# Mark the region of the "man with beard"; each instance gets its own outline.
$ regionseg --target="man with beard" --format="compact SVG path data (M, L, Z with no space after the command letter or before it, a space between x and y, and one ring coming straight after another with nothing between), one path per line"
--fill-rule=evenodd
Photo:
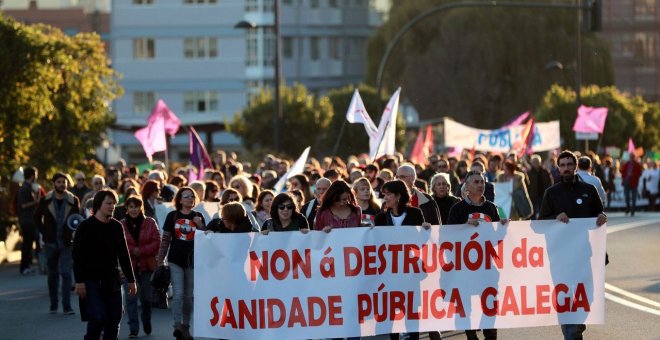
M564 223L568 223L570 218L586 218L597 217L596 222L597 226L601 226L607 222L607 217L603 212L603 204L597 191L593 185L578 180L576 175L577 163L577 157L571 151L563 151L559 156L557 161L561 177L560 181L546 190L543 198L539 215L540 220L556 219L556 220ZM585 324L562 324L561 327L565 339L582 339L582 334L586 329Z
M66 221L69 216L80 211L80 204L78 198L67 190L68 178L64 173L58 172L51 177L54 189L41 198L37 207L34 218L36 226L42 235L45 244L44 248L47 257L48 275L48 284L50 299L50 314L56 314L58 309L58 295L59 277L62 277L61 289L63 312L66 315L74 314L70 302L70 292L72 285L72 260L71 247L73 231L67 227Z

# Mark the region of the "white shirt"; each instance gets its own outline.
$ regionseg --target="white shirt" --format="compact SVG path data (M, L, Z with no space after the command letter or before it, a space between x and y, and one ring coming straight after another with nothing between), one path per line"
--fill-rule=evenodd
M646 180L645 185L650 194L654 195L658 193L658 184L660 180L660 169L654 169L648 168L643 171L642 178Z
M394 216L394 215L390 213L393 223L396 226L401 226L407 214L407 213L403 212L400 216Z
M595 187L602 202L605 207L606 205L607 197L603 186L599 178L593 175L586 171L582 170L578 170L577 173L582 180L586 183L591 184Z

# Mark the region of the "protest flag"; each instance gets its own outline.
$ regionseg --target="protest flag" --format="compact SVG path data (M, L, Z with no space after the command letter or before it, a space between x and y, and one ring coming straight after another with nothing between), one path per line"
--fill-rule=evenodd
M149 161L152 162L152 157L154 153L167 150L165 128L165 119L161 116L150 121L147 126L136 131L134 135L138 140L142 146Z
M398 114L399 99L401 90L400 86L390 99L384 111L379 124L377 133L375 137L370 139L370 158L373 161L385 155L393 155L395 151L396 123Z
M370 117L368 113L361 97L357 88L355 90L347 111L346 116L347 121L351 123L362 123L364 126L368 136L371 138L377 134L377 128Z
M204 169L213 167L212 166L211 160L204 145L196 131L191 125L189 128L189 142L190 162L194 167L198 169L196 175L192 168L189 172L189 182L196 180L202 180L204 173Z
M433 153L433 133L431 125L427 125L425 135L422 128L420 130L416 142L411 153L410 160L418 164L424 164L427 162L429 155Z
M590 107L582 105L578 108L577 117L573 127L573 131L583 133L603 133L608 112L608 107Z
M503 128L517 126L523 124L528 117L530 116L531 112L527 111L518 116L512 120L506 123L501 127Z
M166 133L171 136L175 135L180 127L181 123L180 119L176 115L173 111L171 111L164 101L160 98L152 110L150 115L147 120L148 123L153 123L151 122L161 117L164 119L164 125Z
M300 157L296 161L293 165L278 181L275 185L273 189L275 193L279 193L283 191L284 188L288 179L298 174L303 173L304 169L311 147L312 146L308 146L302 153Z

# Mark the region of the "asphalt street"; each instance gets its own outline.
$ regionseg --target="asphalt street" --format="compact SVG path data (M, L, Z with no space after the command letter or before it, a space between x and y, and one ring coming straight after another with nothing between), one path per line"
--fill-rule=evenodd
M660 214L650 214L640 213L634 217L627 217L620 214L609 214L607 247L611 262L607 267L606 276L606 323L602 325L589 325L585 334L585 339L647 339L660 340ZM46 275L20 276L17 262L0 264L0 339L81 339L85 331L86 324L81 322L79 314L73 315L63 315L61 309L58 314L53 315L48 312L49 302L46 283ZM515 329L500 329L498 339L562 339L560 328L556 326ZM167 310L154 310L153 320L154 330L151 336L140 335L145 339L171 339L171 312ZM127 319L125 315L121 325L120 339L126 339L128 335ZM462 333L447 332L442 334L445 339L466 339ZM72 295L73 307L77 311L77 297ZM387 339L384 335L372 339Z

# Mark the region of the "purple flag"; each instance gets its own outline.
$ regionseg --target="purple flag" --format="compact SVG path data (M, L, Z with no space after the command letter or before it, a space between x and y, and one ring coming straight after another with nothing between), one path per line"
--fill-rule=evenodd
M212 166L211 160L203 143L194 128L191 126L189 127L190 155L190 163L198 169L197 175L191 170L189 174L189 181L200 180L203 178L205 168L211 168Z
M162 117L164 120L165 130L168 135L173 136L176 134L181 124L180 119L169 108L161 98L158 101L152 110L150 115L146 121L150 124L159 117Z
M584 133L602 133L604 129L608 111L608 107L589 107L582 105L578 109L577 113L578 115L573 127L573 131Z

